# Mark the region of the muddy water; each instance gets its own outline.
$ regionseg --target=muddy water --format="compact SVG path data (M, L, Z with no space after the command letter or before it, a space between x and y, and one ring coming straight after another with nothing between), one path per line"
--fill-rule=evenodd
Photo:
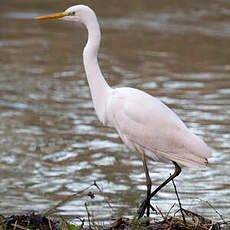
M122 143L114 130L102 126L97 120L92 104L82 64L82 50L87 38L86 31L82 26L78 26L73 23L58 21L36 22L31 19L36 16L60 11L77 2L47 1L10 1L2 0L0 10L0 177L0 214L10 214L34 210L45 211L67 196L86 188L95 180L103 189L105 197L99 194L92 201L88 196L79 197L59 207L54 213L66 216L86 215L84 201L88 202L90 211L102 220L109 216L132 215L145 195L144 174L139 156L129 151ZM94 4L90 1L78 2L87 4L96 10L102 28L103 38L99 57L102 70L109 84L115 86L129 86L139 88L159 98L177 113L186 123L191 130L203 138L213 150L209 168L201 170L183 169L183 173L176 181L184 207L214 218L218 218L215 212L205 201L209 201L225 218L230 218L230 184L229 180L230 150L230 52L229 48L230 34L230 5L228 1L168 1L134 0L130 1L98 1ZM149 166L155 187L173 171L172 166L150 161ZM176 201L172 185L168 185L152 202L167 211ZM105 198L111 202L113 211L105 204Z

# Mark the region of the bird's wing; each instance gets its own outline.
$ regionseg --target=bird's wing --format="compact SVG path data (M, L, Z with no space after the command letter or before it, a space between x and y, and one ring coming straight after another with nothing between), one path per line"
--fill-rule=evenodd
M210 153L210 151L206 144L199 138L190 132L184 124L175 113L157 99L139 90L130 88L120 88L114 95L110 103L109 111L112 115L112 123L119 133L122 139L130 148L139 152L143 152L153 159L161 161L175 161L180 164L192 167L203 167L207 162L207 158Z

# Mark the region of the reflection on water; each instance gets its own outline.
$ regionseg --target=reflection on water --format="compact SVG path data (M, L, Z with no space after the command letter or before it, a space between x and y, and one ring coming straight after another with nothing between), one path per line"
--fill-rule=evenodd
M85 29L70 23L53 21L42 23L34 22L31 18L49 12L53 7L52 2L40 6L36 4L13 6L7 1L1 10L0 61L0 145L0 173L1 213L8 214L33 210L44 211L66 197L87 187L95 180L100 185L114 209L112 210L107 206L102 195L98 194L95 201L90 201L90 208L101 220L111 215L133 215L139 203L145 195L145 178L139 156L129 151L121 142L115 131L99 124L94 112L82 64L82 50L87 37ZM213 151L209 168L200 170L184 168L183 173L176 181L185 209L193 206L193 210L217 219L215 212L204 201L208 201L224 216L229 217L230 213L229 197L230 193L229 173L230 123L230 79L230 54L228 49L230 34L229 27L230 9L226 2L204 5L198 1L183 5L177 4L168 6L167 2L155 4L150 1L134 1L130 5L125 2L118 5L112 1L113 7L109 7L108 3L96 3L91 5L97 12L102 27L103 35L102 47L100 51L100 64L109 83L115 86L129 86L139 88L161 99L179 114L192 131L203 137ZM69 202L57 209L56 213L67 216L86 215L84 202L91 199L84 196ZM172 166L154 162L149 163L152 180L156 186L173 170ZM172 185L168 185L164 190L160 192L153 202L167 211L176 201ZM54 12L69 7L60 5Z

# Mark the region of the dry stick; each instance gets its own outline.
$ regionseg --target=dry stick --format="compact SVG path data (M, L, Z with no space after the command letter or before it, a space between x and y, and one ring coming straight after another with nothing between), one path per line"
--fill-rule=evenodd
M225 225L227 223L223 217L223 215L218 212L212 204L211 204L207 201L200 199L199 200L203 202L204 202L215 211L218 216L219 214L219 216Z
M196 219L195 219L194 223L195 221L194 226L194 230L197 230L199 225L200 225L200 222L198 218Z
M95 185L93 184L91 184L91 185L80 191L76 193L66 197L64 200L62 200L57 204L41 214L45 216L47 215L51 213L53 213L51 212L64 204L69 201L73 199L78 195L79 195L87 190L91 187Z
M48 220L49 230L52 230L50 219L50 217L48 217Z
M186 225L186 221L183 211L179 196L177 190L174 180L173 178L172 181L174 188L178 201L179 205L183 220L184 224L185 225Z
M171 211L174 207L176 204L175 202L170 208L167 213L166 215L168 216L169 215Z
M60 218L61 218L63 222L62 223L62 227L64 225L65 229L66 230L67 230L67 225L66 220L62 217L64 216L60 216ZM63 228L60 229L62 230Z
M91 227L90 216L91 216L88 209L87 203L85 201L85 206L87 214L89 225L89 229L93 229Z
M184 209L183 210L183 211L186 215L187 216L192 218L195 223L196 220L200 220L198 221L202 224L211 224L212 222L212 220L207 219L200 215L191 211Z
M105 196L105 194L104 193L98 185L97 184L95 179L93 186L94 185L96 187L103 196L104 198ZM112 210L114 209L112 207L107 199L105 199L105 201Z
M11 226L15 227L12 229L16 230L17 228L20 229L27 230L31 230L29 228L25 228L24 226L16 224L11 224Z
M16 229L17 221L16 219L15 224L13 230L15 230Z
M157 205L156 206L156 207L158 211L162 217L165 221L169 222L166 215L165 217L164 215L160 209L159 209Z

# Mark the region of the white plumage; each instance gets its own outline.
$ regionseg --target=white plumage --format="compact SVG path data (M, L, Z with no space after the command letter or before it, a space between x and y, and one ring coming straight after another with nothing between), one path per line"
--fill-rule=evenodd
M147 208L147 215L149 215L149 209L153 207L150 204L150 200L159 190L180 173L180 165L191 167L205 167L207 164L207 159L211 152L207 145L198 137L190 132L189 130L176 114L158 99L140 90L127 87L112 89L105 80L98 65L97 56L101 38L100 28L94 11L88 7L83 5L69 7L65 12L47 16L36 18L37 20L55 18L63 18L64 20L80 22L86 26L88 31L88 40L83 53L83 58L84 66L92 97L95 110L99 119L103 124L112 126L116 129L124 143L132 150L141 154L143 158L144 167L146 175L147 187L147 197L140 207L139 217L141 217ZM151 184L145 160L145 156L157 161L168 162L172 161L176 168L175 173L163 183L151 194Z
M159 100L140 90L131 88L119 88L114 90L113 89L108 99L108 103L106 107L106 118L111 125L115 127L124 143L131 149L145 154L154 160L166 162L170 161L174 161L182 165L193 167L204 167L208 163L206 158L210 155L210 151L206 144L199 138L195 135L191 133L185 125L174 112Z
M94 12L86 6L75 6L68 9L67 12L76 12L79 21L86 25L89 39L84 50L84 64L96 112L99 119L102 123L115 127L124 143L131 149L145 154L154 160L165 161L175 161L180 164L191 167L204 167L207 163L207 158L210 154L210 150L202 140L190 132L177 115L164 104L157 99L140 90L128 87L113 89L106 83L98 65L97 58L97 53L101 39L99 26ZM69 16L66 20L71 20L75 16Z

